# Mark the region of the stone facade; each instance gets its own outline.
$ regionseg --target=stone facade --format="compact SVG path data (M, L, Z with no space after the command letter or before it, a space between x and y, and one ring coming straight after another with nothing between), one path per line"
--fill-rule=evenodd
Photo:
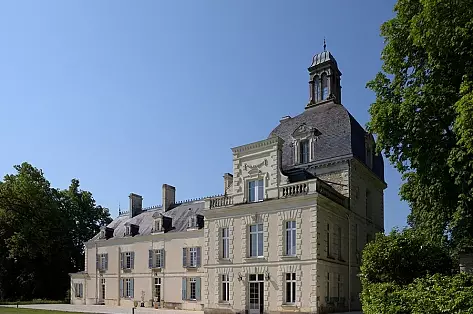
M175 188L165 184L162 191L163 205L142 209L142 196L130 193L130 211L119 216L99 234L85 244L86 261L84 272L71 274L71 302L77 304L105 303L110 305L131 306L137 301L139 305L196 310L204 309L206 313L321 313L359 309L360 282L357 276L362 248L378 232L384 231L383 192L386 187L383 177L382 158L371 155L373 140L348 113L341 103L340 80L341 74L333 57L328 51L315 56L310 68L310 99L305 111L295 118L285 117L267 139L233 148L233 173L224 174L223 195L181 202L175 200Z

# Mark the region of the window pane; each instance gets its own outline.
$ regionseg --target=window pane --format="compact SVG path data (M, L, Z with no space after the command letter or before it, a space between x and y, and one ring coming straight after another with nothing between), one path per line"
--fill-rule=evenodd
M257 246L256 248L257 243L256 239L257 235L255 233L250 235L250 256L257 256Z
M258 256L263 256L263 238L262 233L259 233L258 236Z
M286 284L286 302L288 303L292 302L291 299L291 283L289 282L287 283Z
M264 200L263 199L263 186L262 184L258 186L258 196L257 200L260 201Z
M258 231L262 232L263 230L263 225L261 224L259 224L257 225Z
M296 283L294 282L292 282L292 290L291 288L292 292L292 297L291 302L295 302L295 298L296 299L295 297L296 289L295 290Z
M286 280L290 280L291 278L291 273L286 273Z
M250 274L249 279L251 281L255 281L256 279L256 274Z

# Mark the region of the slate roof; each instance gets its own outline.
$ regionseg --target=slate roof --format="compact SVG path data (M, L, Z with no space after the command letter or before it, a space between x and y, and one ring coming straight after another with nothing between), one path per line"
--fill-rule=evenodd
M305 124L310 128L316 128L321 134L319 135L315 145L315 158L314 163L339 159L349 157L355 157L366 164L365 147L365 136L370 136L348 111L344 106L333 102L328 102L307 109L302 113L292 118L282 120L278 126L270 133L269 137L274 136L278 136L284 140L282 155L282 168L286 171L294 167L294 160L292 144L292 134L300 125ZM384 183L384 165L382 156L374 156L373 163L373 171Z
M172 229L166 233L186 231L188 219L191 215L203 215L204 201L198 201L190 203L183 203L165 212L161 207L151 210L146 210L134 217L130 218L129 214L123 214L114 219L107 227L115 229L114 230L113 238L123 238L125 231L125 224L130 223L139 226L139 232L137 236L150 235L154 224L153 214L160 213L164 216L172 218ZM92 240L96 240L100 237L98 233Z

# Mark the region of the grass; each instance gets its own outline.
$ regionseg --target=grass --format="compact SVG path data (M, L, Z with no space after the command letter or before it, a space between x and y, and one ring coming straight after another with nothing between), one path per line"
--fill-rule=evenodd
M30 309L22 308L18 308L4 307L0 306L0 314L73 314L72 312L55 311L45 310ZM80 313L76 312L75 311L74 314L80 314ZM82 313L82 314L86 314L84 313Z
M20 305L39 304L61 304L65 303L64 301L52 300L34 299L35 300L25 301L1 301L0 299L0 305L14 305L18 304Z

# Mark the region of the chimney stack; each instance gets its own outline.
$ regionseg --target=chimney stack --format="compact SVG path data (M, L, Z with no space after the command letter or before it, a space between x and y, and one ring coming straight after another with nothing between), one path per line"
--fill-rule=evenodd
M230 190L230 188L233 184L233 175L229 173L225 173L223 176L224 180L224 194L229 194Z
M141 213L142 211L142 203L143 197L139 195L132 193L130 193L129 198L129 211L130 217L134 217Z
M175 202L175 187L167 184L163 184L162 189L162 205L165 211L167 211L172 208Z

